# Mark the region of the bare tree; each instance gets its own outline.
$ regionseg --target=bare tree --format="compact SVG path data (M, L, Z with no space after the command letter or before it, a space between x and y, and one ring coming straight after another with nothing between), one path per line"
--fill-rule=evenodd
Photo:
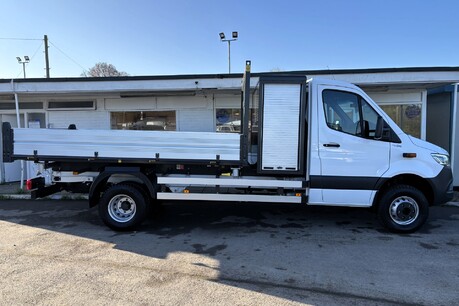
M87 77L104 77L123 76L128 76L127 72L122 71L118 71L114 65L106 63L107 62L101 62L97 63L91 68L83 73L82 72L82 76Z

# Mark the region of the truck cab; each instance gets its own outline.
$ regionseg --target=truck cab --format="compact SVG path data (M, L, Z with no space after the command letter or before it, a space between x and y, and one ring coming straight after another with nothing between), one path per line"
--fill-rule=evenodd
M427 205L432 204L441 204L453 198L452 177L448 154L444 149L406 134L378 106L368 95L355 85L337 81L316 79L309 81L310 156L309 173L310 188L309 205L336 205L365 207L376 206L382 223L395 230L414 228L427 218Z

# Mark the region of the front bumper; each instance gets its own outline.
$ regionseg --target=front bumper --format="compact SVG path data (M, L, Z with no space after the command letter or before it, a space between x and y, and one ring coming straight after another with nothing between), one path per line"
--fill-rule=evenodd
M440 205L452 200L454 196L453 185L453 179L451 167L444 167L436 177L429 179L429 182L432 188L433 192L433 205Z

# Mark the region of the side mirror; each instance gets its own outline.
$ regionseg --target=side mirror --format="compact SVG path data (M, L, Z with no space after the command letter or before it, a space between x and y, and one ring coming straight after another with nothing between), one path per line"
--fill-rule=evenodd
M377 120L376 128L375 133L374 139L379 140L381 140L383 136L383 132L385 123L382 117L380 115Z
M365 138L369 138L370 129L369 126L369 122L366 120L364 120L363 123L363 135Z

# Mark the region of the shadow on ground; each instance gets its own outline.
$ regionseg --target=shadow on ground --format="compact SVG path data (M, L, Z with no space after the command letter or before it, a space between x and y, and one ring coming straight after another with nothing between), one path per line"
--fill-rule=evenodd
M213 281L283 297L282 288L293 291L296 301L307 302L309 294L316 293L375 303L426 303L438 301L430 298L424 291L433 290L429 281L413 279L412 270L423 269L423 260L451 261L459 246L459 237L452 228L459 225L459 208L441 207L433 209L428 224L418 232L410 235L396 235L389 233L379 225L374 214L370 210L364 209L295 206L286 204L192 203L166 203L152 215L137 232L115 232L105 227L98 218L97 209L88 209L86 201L10 201L0 202L0 220L106 242L114 244L115 248L154 258L165 259L172 253L185 252L204 255L218 261L218 278ZM443 276L431 266L431 283ZM450 297L446 295L439 301L448 302ZM457 278L449 286L459 285ZM396 282L402 282L404 286L396 286ZM197 261L195 265L206 265Z

